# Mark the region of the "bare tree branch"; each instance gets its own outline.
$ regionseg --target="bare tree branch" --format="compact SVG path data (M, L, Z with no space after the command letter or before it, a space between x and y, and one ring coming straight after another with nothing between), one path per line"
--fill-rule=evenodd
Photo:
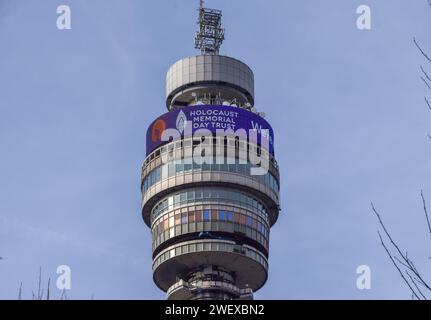
M21 281L19 289L18 300L22 300L22 283Z
M409 261L404 255L401 251L399 247L395 242L386 228L386 227L383 222L380 215L374 206L373 202L372 205L372 209L375 214L377 217L381 226L391 243L397 251L406 264L408 265L410 264Z
M413 39L414 43L423 56L430 62L431 62L431 58L429 57L418 43L415 37Z
M427 105L430 110L431 110L431 105L428 99L426 97L424 98Z
M431 78L430 77L423 67L424 66L420 66L420 68L423 74L426 78L427 80L431 82Z
M67 300L66 292L64 288L63 290L60 298L60 300Z
M431 86L424 77L421 77L422 80L429 89L431 90Z
M421 190L421 195L423 206L423 208L425 215L428 227L429 232L431 235L431 225L427 209L426 201L423 193L423 190Z
M399 267L396 263L392 255L384 242L382 237L379 231L378 230L378 234L381 241L381 243L386 252L387 252L388 256L404 281L407 285L414 296L415 297L419 300L421 300L420 298L409 282L405 277L403 273Z
M428 285L423 279L420 274L420 273L417 269L413 261L411 261L408 257L408 253L406 253L405 256L405 258L408 262L408 264L406 264L400 260L397 256L394 256L394 259L408 270L406 272L409 270L414 273L415 276L415 280L419 283L424 287L431 291L431 289Z
M41 291L41 274L42 270L40 266L39 271L38 287L37 300L42 300Z
M431 286L422 278L421 274L416 267L413 261L409 259L408 251L404 255L403 253L388 231L379 213L372 203L372 209L375 215L376 215L383 230L390 242L393 248L390 248L396 250L399 256L395 255L393 256L390 251L379 232L378 232L381 243L388 255L391 261L399 273L403 280L408 286L412 294L413 301L415 299L421 300L419 294L423 300L427 300L427 297L422 290L426 289L431 295ZM421 197L426 220L429 233L431 234L431 225L423 190L421 190ZM431 76L426 72L425 68L421 65L420 68L422 74L421 78L429 90L431 90ZM414 36L413 41L416 47L427 61L431 63L431 58L422 47ZM424 97L428 109L431 111L431 104L427 97ZM426 0L430 8L431 8L431 0ZM409 280L407 279L401 268L405 268L404 272L408 276ZM429 139L431 139L431 135L428 134ZM420 286L424 288L421 290Z
M431 288L426 281L422 278L421 274L416 267L413 261L409 257L408 252L403 253L400 248L397 244L393 239L386 227L379 213L376 209L372 203L372 208L374 213L377 217L382 228L385 234L389 240L392 246L398 254L393 256L390 252L379 231L379 237L381 241L382 245L385 249L389 256L391 261L394 265L400 274L404 282L408 285L410 289L415 295L418 300L420 300L419 294L426 298L422 291L419 289L418 284L425 288L431 293ZM426 206L425 199L422 191L421 193L425 211L426 213L427 221L429 221ZM410 278L411 282L408 281L400 267L400 266L404 267L406 272ZM413 289L412 285L417 288L417 292Z
M48 282L47 289L47 293L46 300L50 300L50 283L51 279L49 277Z
M407 270L406 273L409 277L411 280L411 281L419 293L423 298L425 300L427 300L427 298L422 292L419 288L416 282Z
M397 256L394 256L394 258L397 262L403 266L408 269L412 268L400 260Z

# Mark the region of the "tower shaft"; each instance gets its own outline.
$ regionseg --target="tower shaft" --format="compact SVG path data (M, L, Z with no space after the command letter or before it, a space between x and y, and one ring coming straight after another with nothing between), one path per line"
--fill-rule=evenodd
M244 63L234 58L218 55L220 44L221 14L204 8L201 0L200 16L201 37L197 42L203 54L182 59L173 64L167 73L166 82L166 104L168 112L155 120L147 130L147 156L142 167L142 217L152 231L153 277L157 286L167 293L167 298L173 300L181 299L204 300L252 299L253 293L264 285L268 276L269 236L271 226L276 223L279 213L279 169L274 153L274 134L270 125L254 108L254 76L252 70ZM205 42L205 31L214 35L215 42Z

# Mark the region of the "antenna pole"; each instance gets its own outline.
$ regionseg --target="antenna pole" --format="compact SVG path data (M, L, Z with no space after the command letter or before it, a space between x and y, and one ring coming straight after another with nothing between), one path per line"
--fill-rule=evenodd
M222 28L222 11L220 10L210 9L204 8L205 0L200 0L199 14L198 23L199 29L196 34L195 39L195 48L201 50L202 54L219 55L219 50L225 38L225 29Z

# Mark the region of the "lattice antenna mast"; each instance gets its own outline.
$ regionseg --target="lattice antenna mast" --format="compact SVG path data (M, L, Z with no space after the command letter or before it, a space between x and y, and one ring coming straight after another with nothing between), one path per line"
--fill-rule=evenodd
M204 0L200 0L199 15L198 26L199 24L199 29L196 34L195 39L195 48L201 50L202 54L206 54L217 55L222 44L225 38L225 30L222 26L222 11L220 10L210 9L204 8Z

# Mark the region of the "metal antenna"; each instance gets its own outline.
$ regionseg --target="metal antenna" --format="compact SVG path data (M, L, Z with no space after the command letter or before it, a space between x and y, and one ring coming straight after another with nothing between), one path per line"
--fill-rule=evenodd
M222 11L220 10L210 9L204 8L204 0L200 0L199 15L198 21L199 29L196 34L195 39L195 48L201 50L202 54L208 54L217 55L222 44L225 38L225 29L222 28Z

